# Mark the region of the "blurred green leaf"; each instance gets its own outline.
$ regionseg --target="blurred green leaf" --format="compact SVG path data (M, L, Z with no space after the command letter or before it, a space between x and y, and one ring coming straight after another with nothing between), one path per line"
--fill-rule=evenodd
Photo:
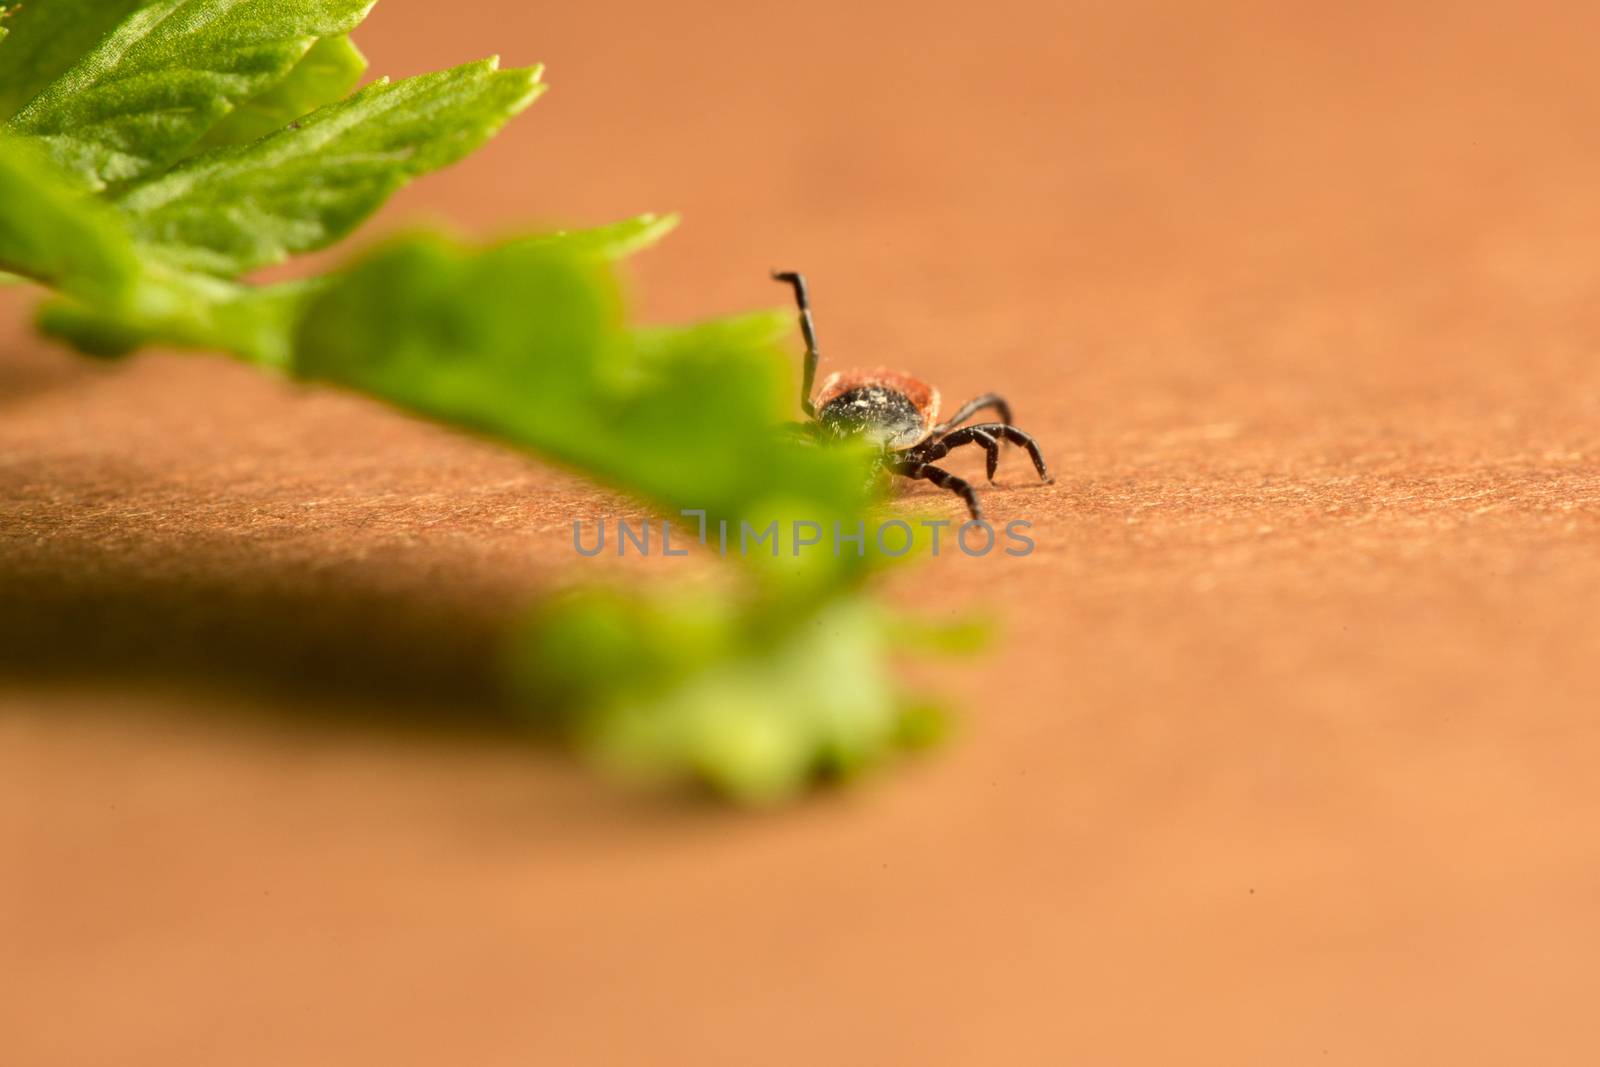
M96 190L156 173L177 160L233 108L283 79L318 38L346 33L363 19L373 0L152 0L135 10L57 78L31 98L6 124L12 132L36 138L49 155L87 189Z
M692 327L638 331L626 327L615 282L592 250L605 242L571 236L564 242L517 240L478 253L432 236L394 241L339 276L307 306L295 347L295 374L355 388L427 416L474 429L547 456L651 502L673 517L682 509L704 510L713 532L724 527L738 539L741 519L798 514L820 523L857 519L874 496L863 451L814 446L780 430L794 400L792 362L779 345L787 316L755 315ZM847 554L825 570L854 571L860 564Z
M72 191L62 175L29 142L0 132L0 268L116 308L122 306L141 269L131 243L113 212L97 199Z
M286 370L290 362L290 342L303 304L326 284L317 278L265 286L244 285L216 278L157 267L147 269L139 279L136 299L119 311L110 311L91 303L61 299L44 302L36 319L41 329L85 353L103 358L125 355L146 344L159 343L183 347L225 350L266 368Z
M747 804L768 804L788 798L818 779L849 777L902 750L925 745L942 734L943 716L935 706L907 699L887 671L884 621L866 599L852 593L836 597L773 634L765 606L742 607L726 598L683 596L673 599L593 590L575 593L542 608L522 634L510 660L516 686L532 700L556 694L568 713L555 725L600 763L628 777L646 781L695 779Z
M938 621L920 616L898 615L891 618L890 630L893 635L891 643L897 650L930 655L967 655L981 651L994 642L997 626L991 619L963 617L947 621Z
M392 242L334 279L330 288L308 307L300 325L294 370L298 375L354 387L424 414L522 443L530 432L554 444L559 458L576 458L588 447L579 439L591 426L585 412L589 395L620 357L621 304L619 296L600 262L563 254L556 249L516 243L473 255L441 237L415 237Z

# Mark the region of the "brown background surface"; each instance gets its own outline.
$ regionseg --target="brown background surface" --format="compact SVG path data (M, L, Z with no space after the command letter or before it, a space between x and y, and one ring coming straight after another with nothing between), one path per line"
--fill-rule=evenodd
M21 300L5 295L0 354L0 1061L10 1064L867 1063L1592 1064L1600 1054L1593 1009L1600 884L1595 595L1600 591L1600 9L1585 3L920 3L382 3L359 38L379 73L408 74L498 50L508 62L546 61L553 91L479 156L402 194L368 234L422 214L476 232L678 209L687 225L632 269L644 313L667 320L780 303L768 267L807 269L829 360L903 365L959 396L1004 390L1061 475L1040 490L1013 453L989 510L1034 521L1040 549L1024 561L941 559L897 594L930 614L991 606L1009 621L1006 643L978 665L928 672L969 708L958 742L869 785L764 816L618 792L557 757L488 738L376 730L335 712L471 714L492 635L520 601L573 570L565 522L607 506L570 478L343 396L297 391L215 358L156 354L98 369L29 339Z

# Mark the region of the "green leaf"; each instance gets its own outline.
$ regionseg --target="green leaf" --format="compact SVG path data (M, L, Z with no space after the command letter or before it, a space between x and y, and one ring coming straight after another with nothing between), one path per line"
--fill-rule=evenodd
M97 190L159 172L178 159L234 107L282 80L318 38L346 33L363 19L373 0L153 0L124 19L110 34L16 113L7 124L12 131L36 138L53 158L86 188Z
M295 373L359 389L419 413L488 434L565 463L669 510L704 509L713 530L723 518L737 539L739 518L798 510L820 523L857 516L872 497L862 452L812 447L779 429L793 403L794 369L778 343L787 320L759 314L695 327L638 332L625 328L615 282L585 243L515 241L477 253L433 237L394 241L339 277L307 307L296 346Z
M189 348L224 350L268 369L283 370L289 366L294 328L304 303L324 286L322 278L264 286L243 285L208 276L168 270L154 266L139 279L136 302L122 310L110 311L94 303L66 300L49 301L42 306L36 319L41 329L87 354L104 358L124 355L153 342Z
M70 183L28 142L0 133L0 271L14 273L114 308L124 307L141 267L115 214L95 199L69 190Z
M894 647L903 651L943 657L974 654L991 645L996 637L996 623L991 619L983 617L961 617L944 622L907 614L891 617L889 627Z
M288 363L290 341L302 301L322 287L320 280L251 287L171 268L139 257L117 214L95 198L71 190L71 183L28 141L0 133L0 269L53 287L74 300L47 307L40 320L47 330L94 354L118 354L150 339L197 347L221 348L265 365L282 366Z
M550 445L558 457L578 461L589 453L580 433L588 427L596 394L616 372L622 338L621 307L616 288L598 260L516 242L473 255L444 239L420 236L393 242L336 278L330 288L306 310L296 347L295 373L357 388L417 412L524 444Z
M10 31L0 55L0 122L9 117L66 70L145 0L31 0L6 7L0 37Z
M452 163L478 146L540 93L539 68L500 70L492 59L398 82L372 84L348 100L322 107L290 127L249 145L215 150L190 158L165 175L131 188L118 202L135 234L175 265L229 276L280 261L291 255L324 247L346 234L410 178Z
M44 304L37 318L41 329L87 354L104 357L125 355L143 345L159 344L220 349L265 366L288 370L293 341L303 304L327 288L332 279L322 278L260 286L232 282L130 257L140 303L125 302L114 308L98 308L77 300L55 300ZM667 221L643 216L615 225L519 240L511 243L562 251L580 258L602 259L617 251L621 234L629 234L636 243L645 235L659 233ZM0 274L0 282L27 280ZM101 215L104 222L116 223L116 217ZM93 210L93 199L79 199Z
M744 804L765 805L788 798L817 778L851 776L901 750L926 746L941 735L943 716L934 706L908 701L889 674L885 622L868 601L854 594L841 595L809 615L778 615L770 604L741 608L726 599L703 596L652 597L618 591L585 590L542 606L519 635L509 663L514 686L534 707L563 706L567 713L555 724L601 764L632 778L650 781L695 778ZM775 620L783 627L775 637L766 635Z
M132 326L123 318L103 314L79 302L59 297L40 304L35 312L35 323L41 332L59 339L84 355L105 359L124 357L148 342L148 334Z
M537 235L523 239L528 244L534 246L557 246L566 251L581 254L589 254L608 259L621 259L653 245L677 226L680 220L677 214L661 216L651 213L594 228Z
M357 86L367 66L365 58L347 35L320 39L282 81L240 105L207 133L199 147L209 148L248 143L263 137L322 106L343 99Z

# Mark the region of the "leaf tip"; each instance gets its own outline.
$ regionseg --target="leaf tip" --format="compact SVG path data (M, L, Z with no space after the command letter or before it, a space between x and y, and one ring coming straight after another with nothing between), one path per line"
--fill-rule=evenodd
M659 214L651 212L643 214L638 217L641 228L639 243L642 247L651 245L676 229L682 218L680 213L674 212Z

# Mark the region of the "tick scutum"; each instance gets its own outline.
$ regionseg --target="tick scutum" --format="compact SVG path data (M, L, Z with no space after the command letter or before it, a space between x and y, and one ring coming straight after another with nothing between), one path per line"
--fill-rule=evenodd
M848 389L829 399L818 411L817 420L836 437L862 436L889 449L903 449L915 444L928 434L924 414L907 394L882 384L866 383Z

